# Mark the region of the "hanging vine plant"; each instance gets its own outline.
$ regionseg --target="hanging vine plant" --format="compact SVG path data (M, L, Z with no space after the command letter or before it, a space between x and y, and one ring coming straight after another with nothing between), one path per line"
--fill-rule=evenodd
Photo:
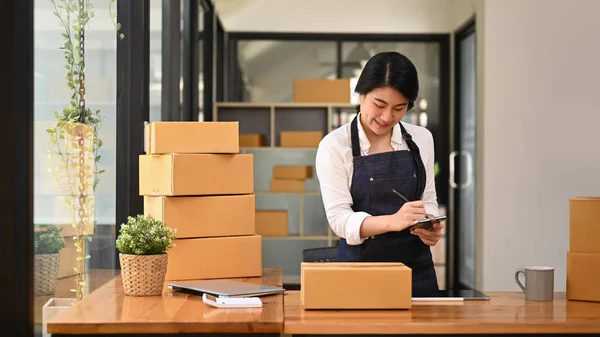
M63 52L65 61L64 67L66 72L65 78L67 87L71 90L70 102L64 109L54 112L55 122L52 128L46 130L50 137L48 154L52 166L48 170L52 174L71 217L72 225L75 230L73 239L77 252L75 272L76 276L76 287L70 290L75 293L77 301L84 297L85 277L85 261L91 257L85 253L85 240L91 241L95 225L94 212L94 193L99 182L99 177L104 171L97 168L101 158L99 151L103 144L98 135L103 119L100 110L89 109L86 103L85 28L94 16L94 6L92 0L50 0L54 8L53 14L58 18L60 26L65 30L61 34L65 42L60 48ZM119 32L121 24L117 22L117 14L113 9L116 0L109 0L109 12L120 41L125 37Z

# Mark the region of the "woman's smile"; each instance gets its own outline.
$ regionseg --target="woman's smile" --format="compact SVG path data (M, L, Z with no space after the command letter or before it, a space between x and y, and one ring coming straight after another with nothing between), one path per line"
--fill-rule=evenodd
M390 123L386 123L380 122L374 119L374 120L376 124L379 128L384 129L388 128L390 125Z

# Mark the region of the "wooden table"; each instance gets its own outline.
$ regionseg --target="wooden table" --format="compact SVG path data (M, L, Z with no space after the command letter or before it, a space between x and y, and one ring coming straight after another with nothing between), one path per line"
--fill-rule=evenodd
M489 301L466 301L461 304L422 303L415 305L409 310L304 310L301 305L299 291L287 291L284 297L285 313L284 334L291 334L474 334L501 334L590 333L600 333L600 303L565 301L565 293L556 293L554 302L526 302L522 293L486 293L492 297Z
M75 293L71 292L70 289L75 288L76 281L74 276L67 277L57 280L55 291L52 295L34 296L34 323L42 325L42 308L46 302L52 298L75 298ZM113 279L120 273L120 270L114 269L93 269L85 273L85 279L88 284L86 295L93 292Z
M170 334L193 333L240 333L261 334L274 333L278 335L283 329L283 295L275 295L263 297L263 308L231 309L217 309L203 303L200 296L189 295L165 289L162 296L137 297L124 295L121 276L118 276L70 308L59 314L47 323L47 332L58 335L132 334ZM259 284L282 286L282 269L264 269L262 277L238 279L242 281Z

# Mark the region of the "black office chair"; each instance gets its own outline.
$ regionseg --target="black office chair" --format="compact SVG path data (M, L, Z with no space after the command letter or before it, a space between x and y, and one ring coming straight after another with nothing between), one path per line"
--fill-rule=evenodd
M335 262L337 253L338 247L323 247L319 248L303 249L303 262Z

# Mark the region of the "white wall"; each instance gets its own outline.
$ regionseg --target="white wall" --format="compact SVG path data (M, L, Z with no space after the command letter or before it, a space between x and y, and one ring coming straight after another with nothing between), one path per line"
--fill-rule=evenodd
M482 19L478 17L479 53L483 58L481 78L478 145L482 151L481 186L479 204L481 225L480 288L487 290L517 290L513 277L515 269L528 265L548 265L556 267L555 286L557 291L565 290L566 265L569 237L569 198L584 195L600 195L600 114L597 110L600 94L600 47L598 43L600 0L496 0L485 2Z
M215 0L216 8L223 22L224 28L228 31L249 31L343 33L444 33L449 31L454 22L452 15L448 15L450 1L435 0L303 0Z
M445 0L450 2L449 5L449 11L447 12L448 18L447 18L449 26L448 27L448 31L453 32L458 29L470 19L475 14L477 6L477 1L481 2L483 0Z

